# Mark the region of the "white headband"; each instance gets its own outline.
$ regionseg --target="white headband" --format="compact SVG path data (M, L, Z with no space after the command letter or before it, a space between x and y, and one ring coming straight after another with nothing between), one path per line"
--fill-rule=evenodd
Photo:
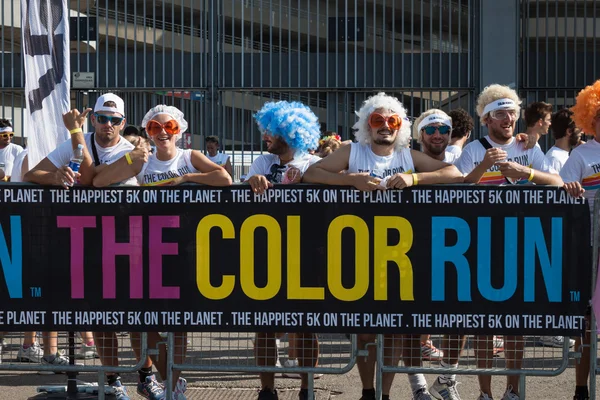
M518 110L519 106L514 102L514 100L506 98L502 98L504 99L499 99L490 103L486 105L483 111L483 115L484 115L492 111L494 111L500 109L511 109Z
M0 128L0 133L11 132L13 132L13 128L9 126L8 127L4 127Z
M452 122L450 118L441 114L431 114L426 117L422 120L418 126L418 131L420 131L426 126L435 123L440 123L449 127L452 128Z

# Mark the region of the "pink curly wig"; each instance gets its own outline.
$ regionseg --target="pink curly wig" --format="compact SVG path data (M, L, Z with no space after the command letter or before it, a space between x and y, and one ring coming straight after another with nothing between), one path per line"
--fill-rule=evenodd
M579 92L576 99L576 104L570 109L573 113L572 118L576 125L589 135L595 135L595 130L593 122L600 109L600 79L592 85L588 86Z

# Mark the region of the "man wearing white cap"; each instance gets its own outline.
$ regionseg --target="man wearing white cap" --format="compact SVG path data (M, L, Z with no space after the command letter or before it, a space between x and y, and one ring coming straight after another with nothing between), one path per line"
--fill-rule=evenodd
M130 153L131 158L147 158L148 151L143 147L136 148L129 142L121 137L120 133L125 125L124 101L118 96L110 92L99 97L90 120L96 132L83 134L82 127L87 116L92 110L88 108L81 113L74 109L63 115L64 124L71 134L71 139L61 144L45 158L34 168L24 175L24 181L47 185L57 185L68 189L80 177L81 183L91 185L96 172L96 168L104 164L110 164L118 160L126 154ZM104 333L94 333L98 353L104 366L118 366L118 361L116 354L118 344L115 332ZM129 400L126 389L121 383L118 375L108 373L108 383L114 388L116 400ZM44 346L44 352L48 353L52 349L50 353L45 355L42 361L52 364L68 365L68 358L57 353L52 355L56 346ZM68 165L74 151L80 143L84 146L84 159L77 174ZM49 338L56 342L57 338L57 332L49 332ZM135 178L131 178L131 183L137 185Z
M513 136L516 123L518 119L521 101L514 90L506 86L494 84L485 88L478 97L476 108L482 125L487 126L488 136L467 144L455 165L465 176L465 182L484 184L530 183L561 186L564 182L551 166L539 147L527 148L523 142L518 142ZM524 343L523 336L506 336L504 342L507 369L520 369L522 364ZM493 357L493 339L491 335L476 337L475 344L478 368L491 368ZM519 400L519 375L508 375L507 386L501 400ZM491 375L478 375L481 393L479 400L492 400Z
M452 129L452 120L444 111L437 109L430 109L421 114L415 121L413 128L413 137L416 137L422 148L423 153L434 159L451 164L457 159L456 155L445 150L448 146Z
M25 175L25 181L41 184L62 186L69 189L79 176L82 185L91 185L98 168L105 164L111 164L129 152L132 158L147 158L147 150L135 147L119 135L126 124L124 102L120 97L112 93L108 93L99 97L91 115L91 122L95 132L83 134L82 127L87 117L93 110L89 108L80 113L75 108L62 116L66 127L71 134L71 139L61 144L45 158L34 168ZM79 173L75 173L67 166L78 144L82 144L84 148L84 159L80 167ZM135 178L123 183L136 184Z

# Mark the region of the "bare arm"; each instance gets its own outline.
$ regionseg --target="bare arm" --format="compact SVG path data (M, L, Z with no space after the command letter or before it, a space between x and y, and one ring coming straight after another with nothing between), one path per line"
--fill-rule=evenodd
M454 166L432 158L427 156L423 153L411 149L411 155L417 172L418 184L432 184L455 183L462 183L464 180L463 176L458 169Z
M217 165L211 161L199 151L195 150L191 152L191 161L193 166L200 172L187 174L182 177L182 181L176 183L190 182L209 185L212 186L230 186L232 183L231 175L224 168Z
M23 181L45 185L50 185L61 186L68 189L69 187L67 184L73 185L78 174L74 173L68 166L62 166L61 168L57 168L48 158L44 158L41 162L37 164L34 168L27 172L23 178Z
M345 170L348 168L351 146L345 146L338 149L338 150L327 157L310 166L305 172L302 178L302 182L309 183L317 183L333 185L352 185L352 180L350 177L351 174L340 174L340 172Z
M544 172L512 162L503 162L498 164L503 175L506 177L514 179L528 179L532 171L534 175L532 181L534 184L542 185L563 186L563 181L558 174Z
M103 187L126 180L139 174L143 166L148 160L148 149L144 146L139 146L127 154L129 154L132 164L128 163L126 156L121 157L120 159L113 163L97 169L97 173L93 180L93 185L96 187Z
M83 145L84 158L80 166L79 172L81 175L80 180L81 184L90 186L93 184L93 180L96 173L94 162L87 148L83 132L80 132L71 134L71 139L73 151L77 149L79 144ZM63 121L66 128L70 131L74 129L81 129L88 115L93 110L89 108L80 113L76 108L63 115Z
M224 166L224 168L228 174L232 177L233 177L232 166L230 161L230 157L228 157L226 162Z

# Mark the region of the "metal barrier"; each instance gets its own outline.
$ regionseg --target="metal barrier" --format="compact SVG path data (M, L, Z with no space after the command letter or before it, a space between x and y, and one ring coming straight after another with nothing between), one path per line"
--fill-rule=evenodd
M591 338L589 347L590 357L590 369L589 373L590 377L590 400L596 400L596 375L600 372L598 368L597 345L597 334L598 334L595 315L592 309L590 317L590 338ZM598 271L597 270L599 256L600 242L600 224L597 222L600 221L600 211L599 207L594 207L592 215L593 236L592 267L591 293L593 294L595 289ZM600 201L600 191L597 191L594 197L594 204L599 204L596 202Z
M128 361L128 365L116 367L112 366L103 366L98 359L92 356L92 358L78 358L78 350L82 349L82 345L78 345L70 349L67 340L67 336L62 333L58 333L58 355L64 355L69 356L69 360L76 359L76 364L65 366L56 366L45 364L38 362L17 362L19 357L19 350L22 346L25 335L19 335L12 332L4 333L5 345L3 351L3 358L0 364L0 371L4 370L15 371L35 371L42 375L61 373L74 373L95 372L98 376L98 388L104 388L105 376L106 372L119 373L134 372L139 370L142 366L147 356L156 353L147 347L147 334L143 332L140 336L140 358L136 362L136 357L131 346L126 346L126 339L121 336L117 350L117 355L120 361ZM104 400L105 396L104 390L98 390L98 399ZM60 350L66 347L69 351ZM7 360L7 356L12 357Z

